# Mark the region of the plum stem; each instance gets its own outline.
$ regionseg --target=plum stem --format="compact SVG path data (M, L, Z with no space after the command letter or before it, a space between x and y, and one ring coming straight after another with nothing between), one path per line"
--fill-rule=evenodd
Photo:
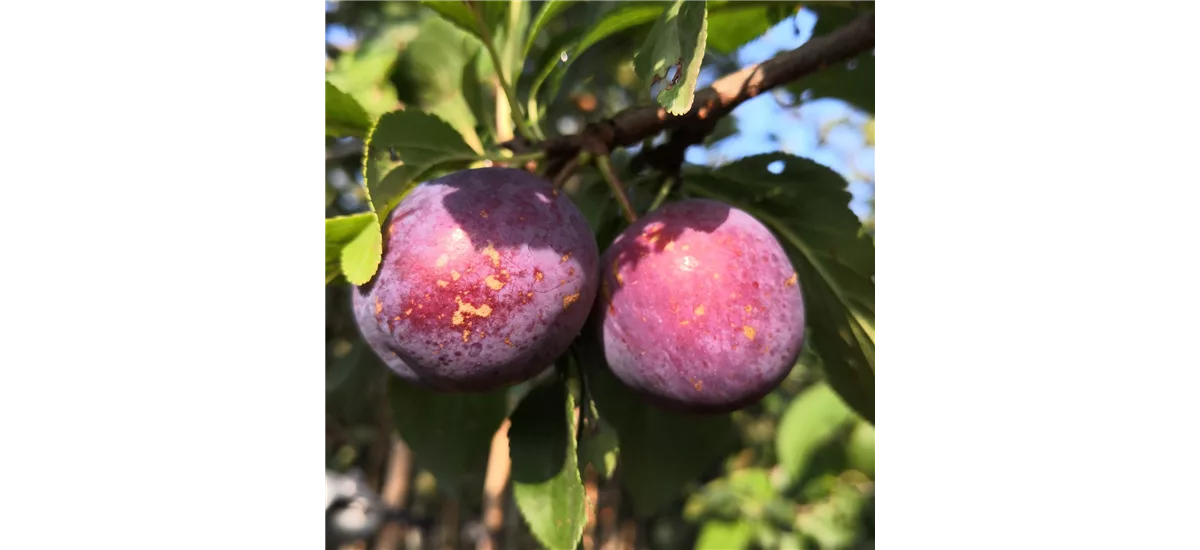
M517 163L521 163L533 160L539 160L545 157L545 151L538 151L529 153L519 154L515 154L511 156L504 156L498 153L485 154L480 158L494 162Z
M524 113L520 105L513 87L504 72L504 67L499 54L495 47L491 34L484 19L478 2L469 3L484 45L490 56L497 74L498 79L502 87L510 107L513 121L517 127L519 133L526 139L532 141L537 138L537 134L532 131L526 122Z
M600 155L596 157L596 163L602 176L614 194L620 206L627 221L631 224L637 221L637 216L624 190L624 187L612 166L608 155Z
M674 176L669 175L664 178L658 194L647 210L647 213L658 209L665 201L674 186L676 179Z
M555 189L561 189L568 179L572 176L579 166L587 163L590 159L590 154L586 152L580 152L579 154L571 158L554 177L552 182Z

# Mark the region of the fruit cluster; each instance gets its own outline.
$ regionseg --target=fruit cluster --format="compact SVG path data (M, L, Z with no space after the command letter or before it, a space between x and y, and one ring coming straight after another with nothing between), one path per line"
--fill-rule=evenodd
M649 402L665 409L689 412L726 412L762 399L787 376L802 349L805 313L797 273L780 244L763 224L739 209L714 201L690 199L666 204L628 227L601 256L589 226L577 206L541 177L513 168L482 168L454 173L416 186L390 214L384 226L383 259L373 280L352 291L357 324L370 347L399 377L430 390L450 392L486 391L530 379L552 364L577 337L596 338L605 363L622 383Z

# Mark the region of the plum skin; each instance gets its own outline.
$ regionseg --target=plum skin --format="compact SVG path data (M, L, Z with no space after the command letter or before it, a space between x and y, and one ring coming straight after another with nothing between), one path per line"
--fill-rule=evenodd
M794 366L804 343L804 305L797 272L777 240L763 224L742 210L711 200L691 199L670 203L637 221L617 237L601 259L601 292L594 310L595 326L607 364L614 375L632 391L659 408L686 413L719 413L737 410L761 399L783 381Z
M410 383L422 387L429 387L400 357L397 353L393 342L388 333L383 330L373 311L375 299L373 288L369 290L365 286L351 289L353 313L361 334L371 350L377 356L398 376Z
M599 253L593 234L579 209L544 179L524 171L510 168L489 167L457 172L416 186L391 212L384 227L384 255L374 279L357 290L370 318L359 320L364 335L370 334L373 323L380 334L373 349L402 378L441 391L482 392L524 381L540 373L567 349L584 325L598 289Z

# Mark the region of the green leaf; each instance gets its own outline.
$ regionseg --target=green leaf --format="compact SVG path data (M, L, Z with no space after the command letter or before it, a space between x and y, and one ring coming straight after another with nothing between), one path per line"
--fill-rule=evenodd
M533 21L528 33L523 50L522 57L528 57L530 51L540 31L558 15L574 4L574 1L558 0L551 0L543 3L536 17Z
M694 481L706 470L718 464L736 438L730 415L687 415L667 412L646 404L622 385L604 365L602 353L590 337L580 342L579 359L590 391L602 418L616 428L620 442L620 461L624 483L633 502L633 512L642 517L653 514L680 496L688 483Z
M866 52L848 61L827 67L788 85L788 90L798 95L809 92L809 100L824 98L833 98L843 100L855 107L872 114L874 113L874 52ZM813 31L813 36L823 36L849 23L862 14L874 8L874 2L823 2L809 7L819 17Z
M461 76L469 62L481 51L479 41L441 18L431 17L421 22L418 35L400 57L399 66L392 76L399 96L408 106L437 116L451 125L476 152L483 152L482 144L476 131L477 121L465 97L465 85Z
M873 481L875 465L875 427L866 421L861 421L856 424L847 444L846 451L847 459L850 467L860 471Z
M594 418L589 421L590 425L586 427L585 435L580 445L580 459L582 463L592 465L603 479L610 479L617 464L619 456L619 438L615 429L607 422L600 418Z
M770 227L780 239L796 267L805 304L805 317L812 336L809 342L821 357L827 379L848 404L869 422L874 420L874 239L861 231L861 222L849 208L850 196L845 179L832 170L810 160L779 153L748 157L713 171L686 167L685 188L691 195L718 200L742 209ZM781 169L777 175L768 169L773 163Z
M511 1L506 3L492 2L484 4L489 7L496 6L508 9L501 11L502 18L496 26L493 32L495 43L503 64L503 74L514 87L523 66L524 56L522 48L523 38L530 20L530 9L528 1Z
M530 98L539 98L538 93L549 78L550 85L541 104L547 104L557 95L565 74L574 61L591 47L605 38L627 29L652 22L663 13L665 7L663 3L655 2L637 2L622 5L609 12L578 41L572 44L572 33L565 33L559 36L543 54L537 65L541 68L532 82L530 89ZM566 60L562 61L562 54L566 54Z
M464 393L441 393L425 390L392 378L389 384L389 395L396 428L420 464L431 472L446 495L457 496L464 473L477 466L487 457L494 434L507 414L506 390L499 390L484 394Z
M573 40L573 34L569 32L556 36L536 63L538 70L530 88L530 97L545 105L552 101L557 95L567 71L573 63L594 45L607 38L623 31L652 23L662 15L672 4L668 2L647 2L622 3L608 12L578 40ZM721 10L740 8L743 2L725 2L714 8L714 12ZM539 92L548 81L548 86L546 94L539 95ZM562 61L562 54L566 54L566 60ZM778 4L769 2L759 4Z
M638 76L649 88L659 104L672 114L679 115L685 114L692 105L698 74L703 60L707 33L707 2L688 2L677 0L657 21L635 59L635 70ZM655 93L658 82L665 82L665 88Z
M836 64L797 81L790 86L792 92L800 93L809 92L809 100L824 98L833 98L842 100L859 109L871 114L874 114L875 69L873 52L866 52L844 63Z
M717 5L710 5L710 12L708 18L708 31L707 46L716 51L727 54L733 53L741 46L761 36L772 27L796 9L796 4L787 2L758 3L744 2L728 2L722 4L719 10Z
M513 413L509 430L509 442L512 467L513 497L532 532L547 549L573 549L580 540L585 522L586 494L578 471L573 398L560 381L555 380L530 390Z
M467 101L463 94L456 93L449 96L443 101L429 108L427 112L438 117L452 126L460 135L473 151L479 154L483 153L482 143L476 131L477 122Z
M332 71L326 74L327 81L355 99L372 119L398 107L398 98L396 90L387 77L395 65L399 51L417 35L417 29L413 24L394 26L364 44L358 50L341 54L338 58Z
M452 23L460 28L476 37L480 36L474 17L469 6L464 1L438 1L422 0L421 4L430 8L447 21Z
M776 451L779 463L788 476L789 482L794 482L803 478L811 460L822 446L829 442L846 424L854 419L853 413L830 387L823 383L818 383L796 397L781 418L776 437Z
M326 241L326 284L332 282L339 273L344 273L348 281L355 285L365 284L374 274L381 259L382 251L381 234L378 221L373 213L367 212L353 215L325 219Z
M770 480L769 472L762 468L748 468L732 472L729 477L729 485L734 494L740 497L760 504L764 504L774 498L777 493Z
M371 124L370 118L356 100L340 90L330 82L325 81L326 135L335 137L352 136L360 137L365 135Z
M863 517L869 506L871 498L845 476L840 477L830 476L826 493L823 497L811 498L809 502L795 518L793 527L820 548L849 548L863 533Z
M739 550L749 548L753 539L753 528L749 523L741 520L731 521L712 520L705 523L701 529L695 546L695 550Z
M453 166L465 167L478 158L476 154L453 127L438 117L417 111L407 110L388 113L380 117L367 139L364 163L364 177L371 205L382 224L390 211L413 185L420 182L423 175L438 167Z
M495 143L494 131L495 111L495 86L487 81L494 77L494 71L487 55L480 51L475 54L463 67L461 79L461 88L462 94L475 121L477 129L482 129L482 133L491 143Z

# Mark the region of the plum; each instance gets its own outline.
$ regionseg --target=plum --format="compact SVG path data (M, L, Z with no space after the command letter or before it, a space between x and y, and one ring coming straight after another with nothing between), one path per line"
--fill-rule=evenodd
M584 216L570 200L542 178L522 170L492 167L457 172L416 186L393 210L384 226L384 256L374 279L359 291L381 335L373 349L402 377L441 391L483 392L535 377L563 353L582 329L598 290L599 250ZM372 323L359 317L365 335L371 332ZM414 375L410 379L399 364Z
M713 200L689 199L668 204L636 222L618 236L602 258L601 291L593 313L604 356L613 374L635 393L658 407L679 412L716 413L736 410L757 401L781 383L797 360L804 341L805 318L798 274L779 242L762 223L743 211Z
M395 350L393 341L387 332L383 329L380 321L376 316L373 310L375 301L374 287L366 285L351 289L352 299L352 306L361 334L371 350L394 372L399 376L410 383L423 387L427 386L420 378L400 357Z

